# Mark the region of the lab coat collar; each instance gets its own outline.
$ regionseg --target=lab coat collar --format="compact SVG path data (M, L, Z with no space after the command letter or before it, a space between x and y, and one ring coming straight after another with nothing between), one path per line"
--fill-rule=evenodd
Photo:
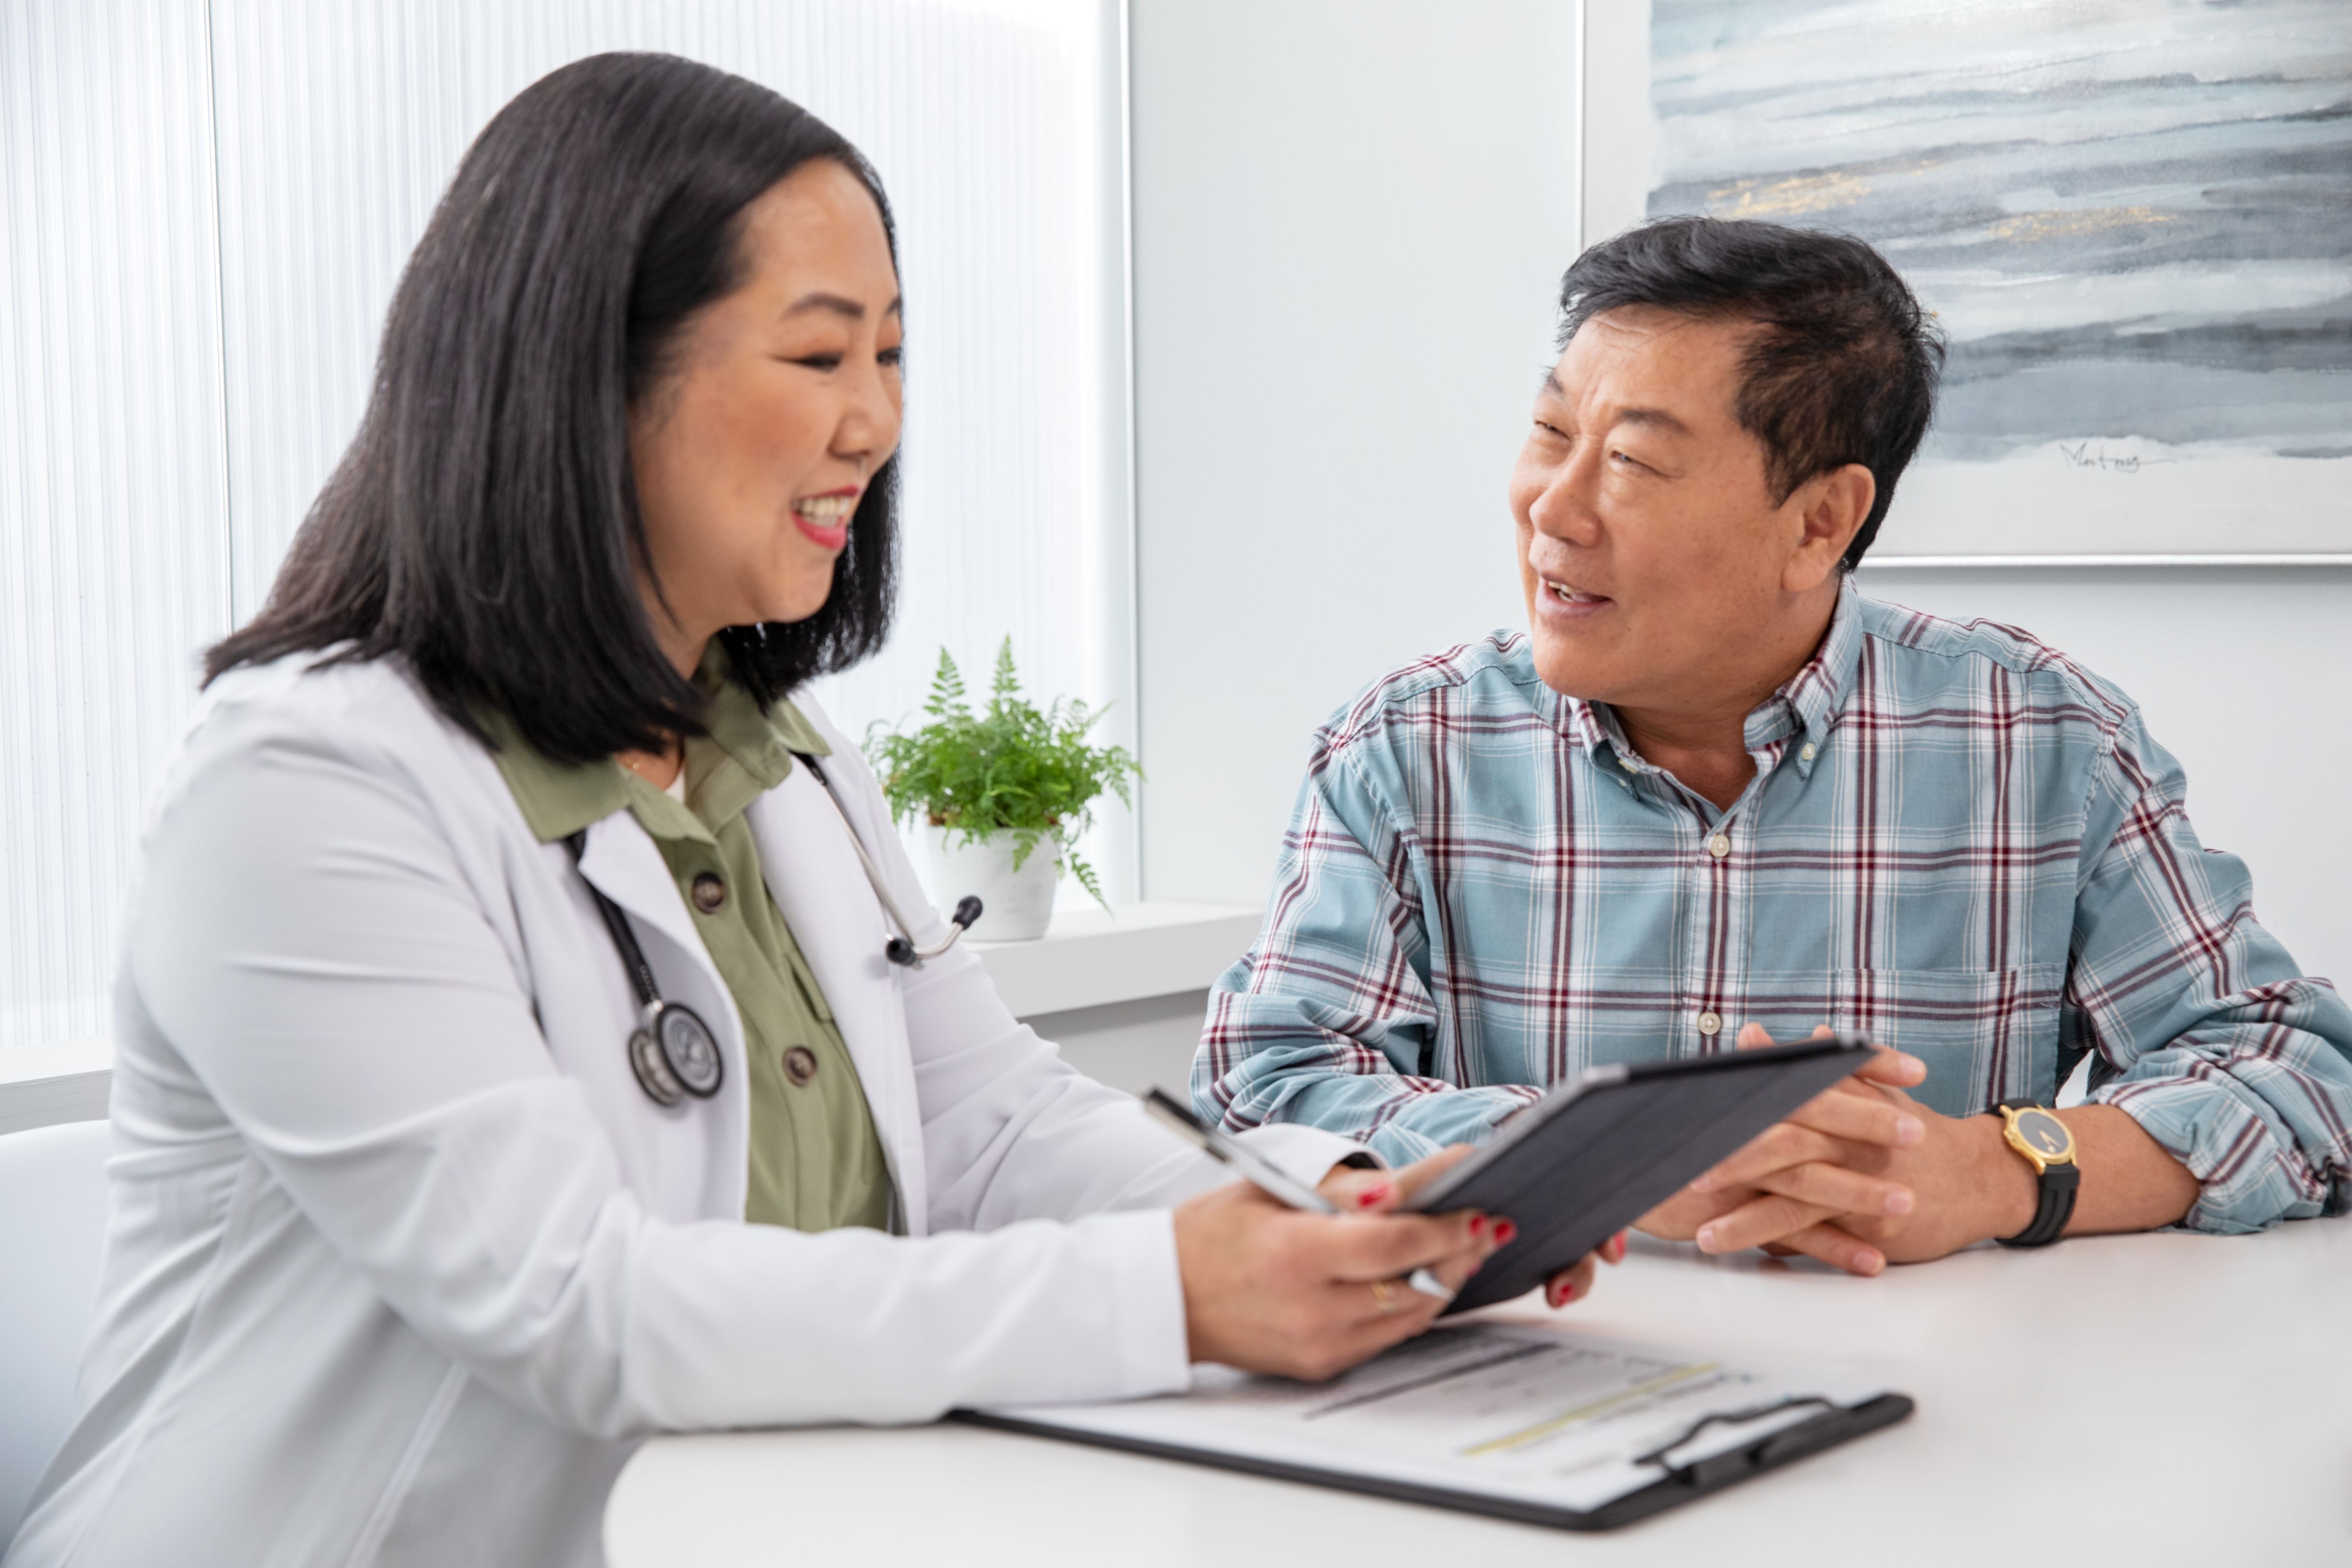
M742 1023L729 989L697 931L681 894L658 846L631 812L619 810L586 827L578 875L624 911L667 999L690 1007L702 1017L718 1042L723 1066L722 1086L713 1101L681 1106L676 1113L709 1119L713 1174L703 1201L708 1212L740 1214L748 1175L749 1104L748 1076ZM607 950L599 960L617 964L609 937L592 923L590 939ZM632 1114L640 1118L646 1109L633 1082L625 1092ZM568 849L551 845L543 852L569 858ZM629 1025L624 1025L612 1042L616 1052Z
M794 768L779 786L755 799L745 810L767 884L823 991L856 1068L889 1166L902 1222L908 1234L924 1233L928 1201L920 1119L897 973L882 952L892 933L846 836L847 828L807 768ZM649 931L677 949L679 959L691 966L703 996L677 998L702 1010L719 1036L730 1083L747 1083L741 1026L724 982L704 945L656 844L629 811L618 810L589 826L579 867L582 876L622 908L642 934Z
M915 1236L925 1231L928 1202L921 1126L898 972L883 955L886 942L894 935L850 842L846 824L810 771L803 767L750 805L746 813L771 891L825 997L856 1068L889 1165L905 1229Z
M712 986L725 995L725 985L694 926L677 883L655 841L628 811L614 811L588 826L579 867L582 876L623 909L638 927L649 927L692 959Z

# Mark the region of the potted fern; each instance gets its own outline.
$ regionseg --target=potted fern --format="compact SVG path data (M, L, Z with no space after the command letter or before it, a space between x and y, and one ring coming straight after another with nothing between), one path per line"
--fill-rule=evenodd
M1062 696L1043 711L1022 695L1009 636L999 650L986 705L973 712L958 667L943 647L924 711L928 720L909 732L871 727L865 747L897 821L920 820L925 826L933 894L938 899L978 894L985 908L971 934L986 940L1024 940L1043 936L1050 921L1058 871L1064 869L1107 909L1096 871L1076 852L1076 841L1092 823L1092 806L1107 790L1131 803L1130 784L1140 769L1123 747L1090 745L1087 736L1102 714L1082 701Z

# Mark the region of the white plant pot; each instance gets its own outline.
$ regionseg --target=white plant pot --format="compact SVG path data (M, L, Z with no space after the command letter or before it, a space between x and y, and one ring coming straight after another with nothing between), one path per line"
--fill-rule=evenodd
M972 938L990 941L1033 940L1045 936L1053 914L1061 851L1051 836L1041 838L1019 869L1013 867L1018 841L1011 831L968 838L956 831L927 825L926 835L930 885L935 903L943 910L951 910L959 899L969 894L982 898L984 912L969 932Z

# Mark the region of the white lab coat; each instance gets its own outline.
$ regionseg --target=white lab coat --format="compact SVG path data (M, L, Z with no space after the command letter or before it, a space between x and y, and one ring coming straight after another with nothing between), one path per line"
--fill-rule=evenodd
M740 1024L656 846L625 811L592 826L582 864L530 834L488 752L437 714L393 664L328 666L302 657L227 675L208 693L159 792L127 921L117 1005L110 1235L79 1420L7 1558L8 1566L593 1563L605 1491L636 1437L654 1431L835 1421L919 1422L959 1404L1150 1395L1186 1378L1184 1316L1167 1205L1218 1182L1220 1173L1010 1018L974 956L961 947L910 972L884 961L888 927L822 788L801 768L748 810L766 876L835 1012L887 1156L903 1239L859 1229L812 1235L743 1224L748 1116ZM643 1096L624 1057L634 997L582 876L627 911L664 991L711 1022L726 1060L720 1093L665 1112ZM835 786L904 909L928 911L872 777L831 730ZM1266 1152L1311 1179L1354 1146L1307 1129L1276 1129Z

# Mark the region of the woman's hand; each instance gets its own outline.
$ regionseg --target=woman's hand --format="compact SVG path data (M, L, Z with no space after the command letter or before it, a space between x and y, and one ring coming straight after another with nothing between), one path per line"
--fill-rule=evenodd
M1412 1193L1468 1155L1475 1145L1453 1145L1400 1173L1339 1166L1319 1184L1320 1193L1346 1212L1375 1212L1400 1206ZM1546 1304L1557 1309L1590 1294L1598 1262L1619 1263L1626 1254L1626 1235L1621 1230L1600 1249L1551 1276L1545 1283ZM1507 1245L1517 1231L1512 1220L1496 1220L1495 1248ZM1458 1289L1463 1281L1447 1279L1448 1287Z
M1622 1261L1627 1252L1627 1232L1620 1229L1597 1249L1566 1269L1558 1271L1547 1281L1544 1291L1547 1304L1556 1310L1590 1296L1598 1263L1605 1261L1613 1267Z
M1510 1221L1471 1211L1435 1216L1391 1213L1423 1185L1470 1152L1463 1145L1397 1172L1337 1170L1321 1188L1344 1212L1336 1218L1293 1210L1243 1182L1195 1197L1175 1210L1175 1233L1192 1359L1309 1380L1327 1378L1425 1329L1446 1303L1409 1287L1402 1277L1425 1266L1450 1288L1457 1288L1515 1232Z

